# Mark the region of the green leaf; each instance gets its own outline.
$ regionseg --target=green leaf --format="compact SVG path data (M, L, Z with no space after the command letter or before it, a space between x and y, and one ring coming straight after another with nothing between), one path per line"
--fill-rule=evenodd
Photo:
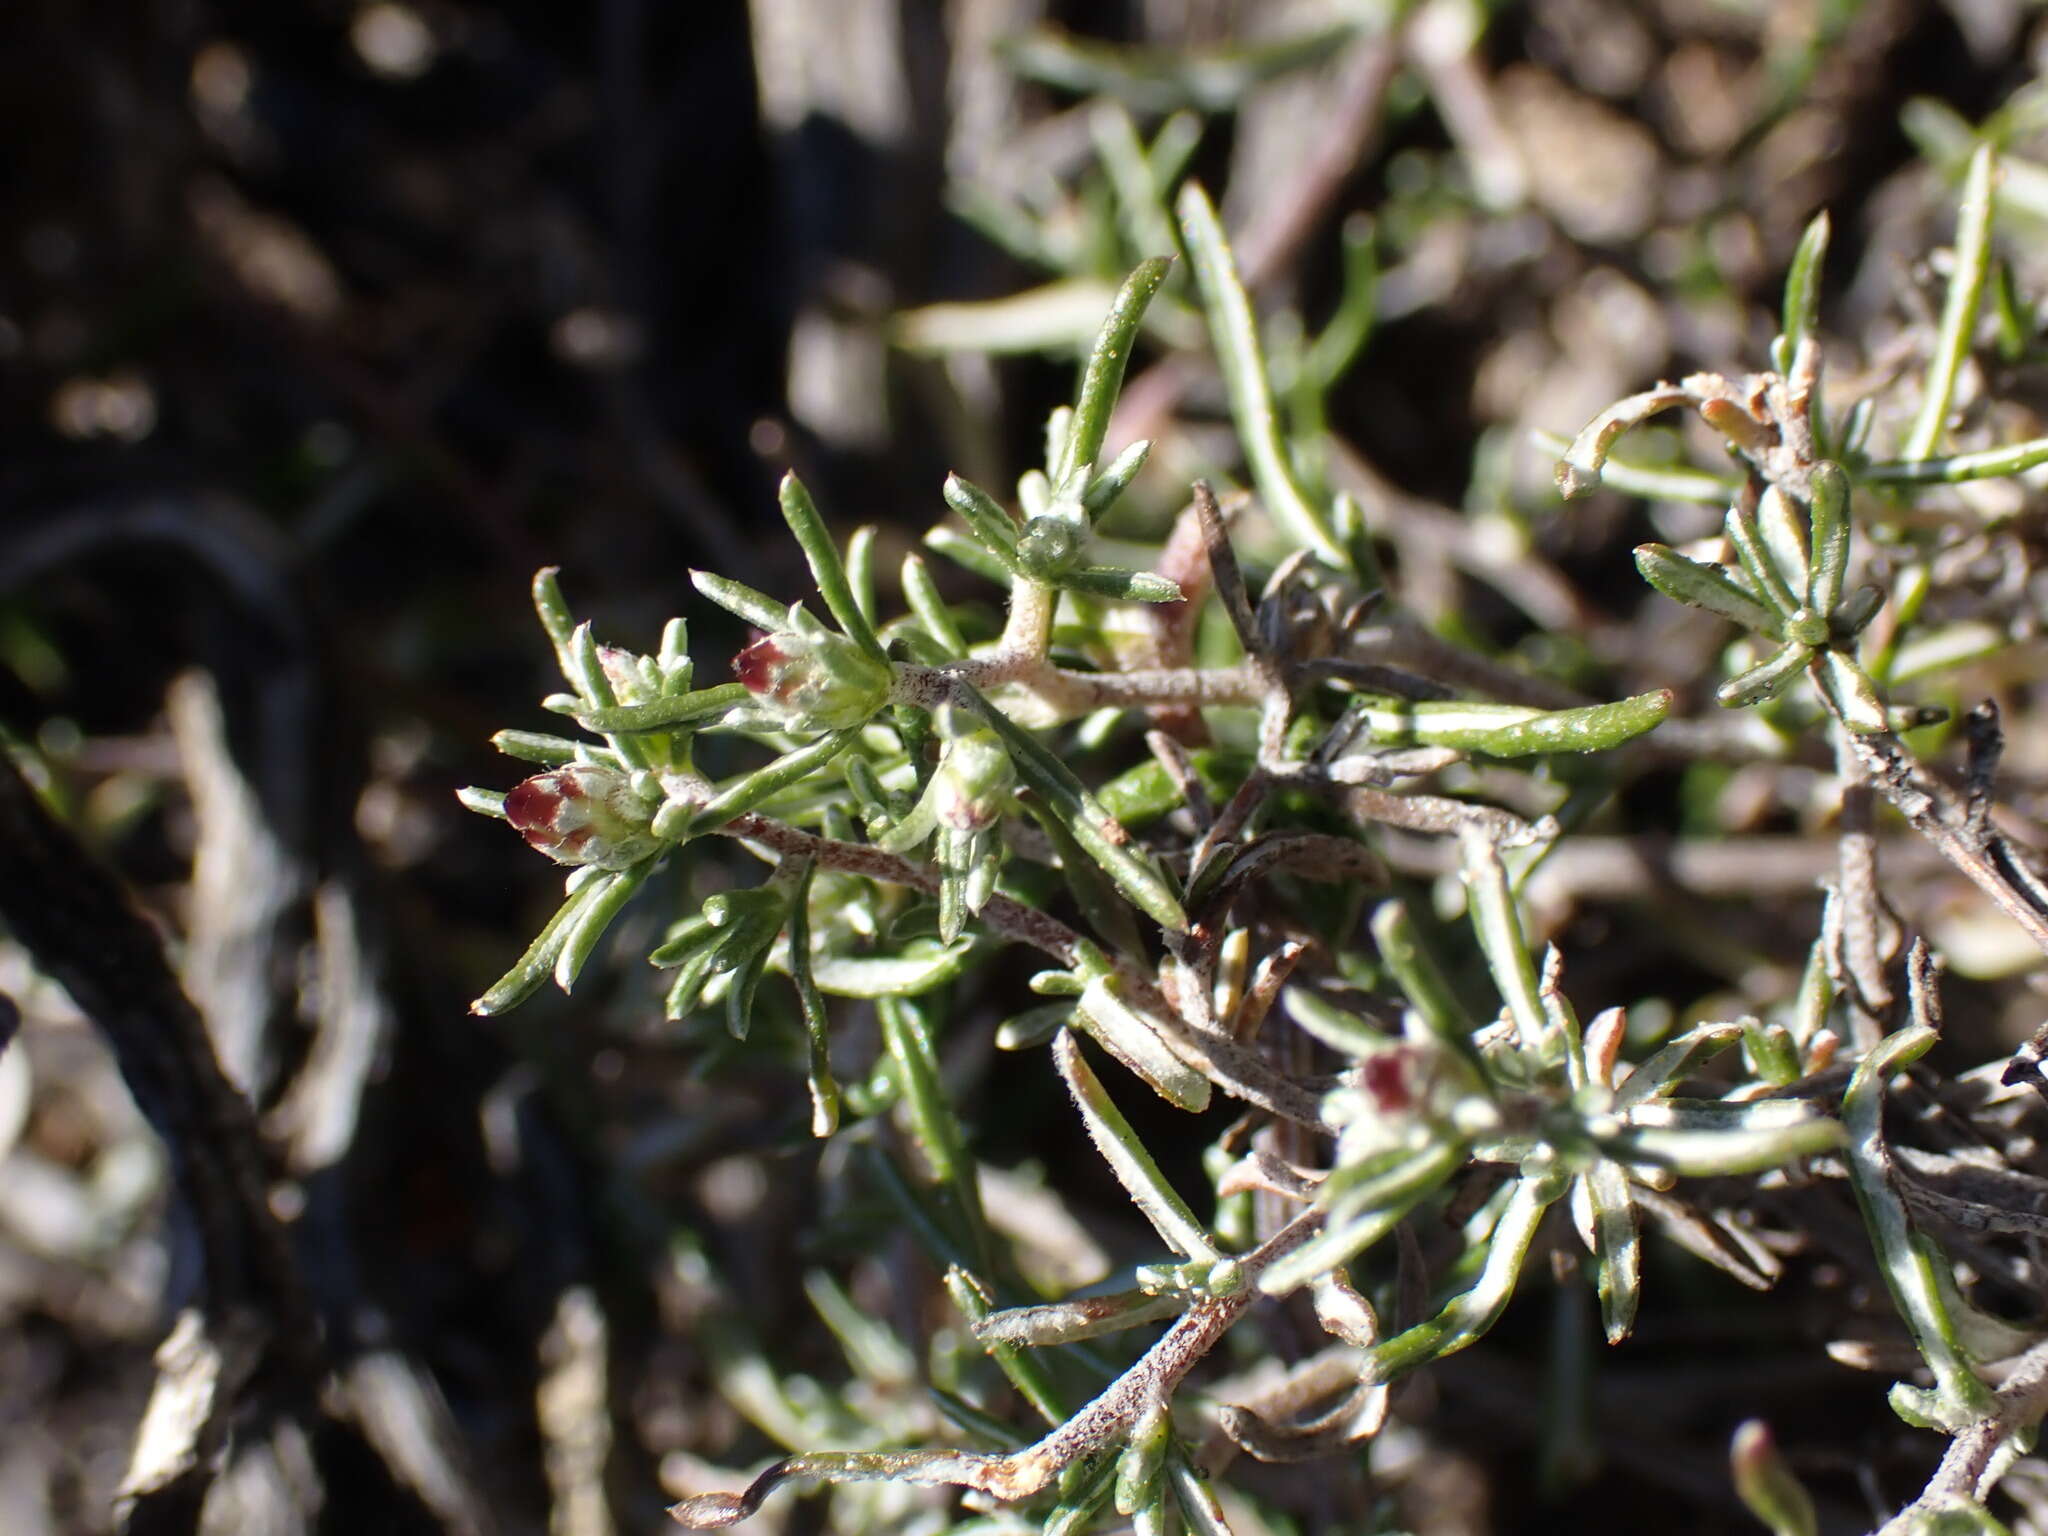
M657 860L649 859L626 870L611 872L591 884L589 895L566 932L553 972L557 986L568 993L610 924L647 879Z
M1089 982L1075 1008L1075 1022L1129 1070L1175 1106L1196 1113L1207 1107L1211 1097L1211 1083L1203 1074L1182 1060L1170 1047L1153 1024L1118 997L1108 977L1100 975Z
M1639 572L1650 585L1677 601L1715 613L1745 628L1775 640L1783 638L1782 619L1719 565L1696 561L1662 544L1650 543L1638 546L1633 554Z
M1497 847L1481 830L1468 826L1460 832L1461 861L1470 904L1470 918L1489 972L1512 1017L1526 1049L1538 1050L1550 1034L1550 1020L1540 998L1537 974ZM1578 1038L1561 1041L1575 1086L1584 1081L1584 1065Z
M1797 1047L1790 1033L1782 1025L1766 1024L1753 1018L1742 1021L1745 1054L1753 1069L1764 1081L1776 1086L1785 1086L1797 1081L1803 1074Z
M1185 803L1179 788L1167 770L1155 760L1144 761L1105 783L1096 792L1103 807L1129 828L1144 827ZM1210 748L1194 748L1188 758L1195 779L1215 803L1226 802L1241 782L1249 761L1241 756Z
M1402 1157L1377 1175L1348 1189L1341 1210L1332 1210L1324 1231L1259 1274L1259 1289L1269 1296L1282 1297L1347 1263L1392 1232L1420 1201L1466 1165L1468 1149L1463 1141L1435 1142Z
M1166 880L1138 850L1126 829L1102 807L1066 764L969 685L962 684L959 690L966 705L981 715L1009 751L1019 775L1058 814L1081 847L1102 867L1126 897L1170 932L1185 931L1187 919L1176 894Z
M1658 689L1611 703L1533 714L1527 719L1499 727L1470 742L1468 749L1476 754L1505 759L1543 753L1596 751L1615 748L1652 730L1668 716L1675 695L1668 689Z
M1860 734L1882 733L1890 729L1890 719L1870 677L1852 658L1842 652L1830 649L1821 653L1817 681L1830 705L1848 728Z
M1118 1458L1114 1506L1119 1514L1129 1516L1158 1500L1166 1459L1173 1440L1172 1424L1164 1402L1156 1399L1147 1405L1131 1429L1126 1446Z
M583 709L574 716L578 723L599 734L618 735L671 730L675 727L718 716L751 699L744 685L734 682L642 704Z
M1177 199L1177 211L1210 325L1211 338L1231 401L1232 413L1260 499L1283 533L1335 569L1346 567L1345 551L1331 531L1326 514L1312 503L1295 477L1281 428L1250 302L1210 199L1198 183L1188 182Z
M504 754L518 760L554 767L584 760L585 754L593 750L587 744L549 734L514 730L502 730L490 737L491 744Z
M966 657L969 647L922 558L913 552L905 556L901 570L901 584L907 605L919 623L948 659Z
M1945 433L1956 384L1971 347L1989 267L1996 156L1991 144L1979 144L1969 161L1959 210L1953 269L1918 411L1899 454L1907 462L1929 459Z
M1758 500L1757 515L1758 527L1771 558L1772 568L1782 575L1795 609L1803 605L1812 579L1808 558L1810 545L1809 531L1794 511L1792 499L1780 488L1774 485L1766 488Z
M992 1302L983 1284L958 1265L949 1267L944 1280L948 1294L1004 1374L1047 1423L1056 1425L1066 1421L1069 1414L1050 1378L1046 1364L1017 1343L983 1337L981 1327L992 1318Z
M1410 1005L1439 1042L1465 1062L1477 1081L1491 1088L1490 1077L1471 1037L1476 1025L1452 988L1435 956L1431 953L1404 902L1396 900L1380 903L1369 924L1381 957Z
M808 1053L807 1085L812 1099L812 1134L820 1139L831 1136L839 1124L842 1096L831 1068L829 1044L829 1019L813 973L810 947L809 904L814 866L806 862L790 904L788 924L789 971L806 1029Z
M1181 588L1169 579L1152 573L1097 566L1068 569L1052 578L1050 585L1114 601L1154 603L1171 603L1185 600Z
M1214 1261L1222 1257L1209 1234L1165 1179L1151 1155L1086 1062L1071 1032L1062 1031L1053 1042L1053 1057L1094 1144L1122 1188L1163 1239L1185 1258Z
M848 748L861 734L859 726L830 733L727 785L718 795L695 812L688 824L686 838L702 837L768 800L782 790L810 778L823 765Z
M1610 1159L1601 1158L1581 1178L1592 1210L1597 1287L1606 1339L1611 1344L1619 1344L1631 1332L1640 1301L1641 1248L1636 1210L1625 1170Z
M1851 525L1849 479L1838 464L1824 460L1813 468L1810 478L1811 555L1806 607L1824 618L1832 613L1841 600L1848 563Z
M1790 617L1802 604L1789 573L1780 567L1766 538L1757 514L1739 495L1731 504L1724 525L1744 573L1754 591L1783 619ZM1796 589L1803 596L1807 582L1802 553Z
M949 474L942 489L943 499L964 521L982 550L999 564L1003 572L1012 575L1024 574L1018 552L1019 530L1014 520L987 492L956 474ZM933 542L927 534L927 543Z
M965 1135L941 1078L927 1016L919 1004L899 997L879 999L876 1009L886 1048L898 1072L913 1134L936 1180L946 1187L975 1254L986 1256L990 1241L982 1212L975 1164L965 1147Z
M1724 707L1741 707L1755 704L1774 696L1799 675L1813 659L1814 653L1808 646L1788 642L1763 661L1721 684L1716 691L1717 702Z
M1670 1041L1632 1069L1618 1082L1610 1109L1618 1114L1669 1091L1671 1086L1741 1037L1741 1030L1738 1024L1717 1022L1699 1025Z
M1078 470L1096 465L1144 313L1172 266L1168 257L1156 256L1141 262L1121 287L1086 362L1071 423L1056 468L1050 459L1047 468L1055 484L1063 483Z
M571 929L601 882L579 885L560 906L515 965L471 1005L471 1012L482 1017L504 1013L527 999L549 979Z
M783 515L803 552L822 600L843 632L879 662L888 659L850 583L838 549L805 487L793 473L785 474L779 488L779 501Z
M922 995L948 983L963 973L976 947L972 938L948 945L933 939L914 939L893 956L818 956L813 963L813 974L819 990L829 995L863 999Z
M2048 436L2009 445L1941 458L1930 458L1907 462L1885 462L1868 465L1859 473L1868 483L1893 485L1935 483L1959 483L1979 479L2015 475L2048 462Z
M765 594L742 583L710 572L693 570L689 573L692 584L699 593L725 610L763 630L773 632L787 628L790 618L788 606L776 602Z
M1026 799L1025 808L1049 838L1059 859L1062 877L1088 924L1101 939L1127 955L1135 957L1144 955L1143 939L1130 906L1119 895L1104 871L1085 853L1060 816L1040 798Z
M1719 1106L1729 1113L1707 1117L1699 1105L1664 1099L1643 1104L1630 1113L1626 1127L1618 1136L1595 1138L1605 1153L1618 1160L1663 1168L1682 1177L1714 1177L1760 1172L1799 1158L1831 1151L1842 1143L1840 1123L1813 1112L1796 1115L1772 1113L1798 1101L1763 1100Z
M991 1313L973 1325L975 1336L985 1344L999 1342L1036 1348L1083 1341L1147 1323L1185 1310L1192 1296L1184 1292L1154 1293L1141 1288L1079 1297L1070 1300Z
M1731 1443L1730 1460L1736 1491L1749 1510L1772 1531L1772 1536L1818 1536L1819 1524L1813 1500L1778 1449L1766 1423L1753 1418L1738 1427Z
M471 786L457 790L457 799L465 808L477 813L502 820L507 817L504 808L505 792Z
M558 664L566 680L574 681L569 654L570 643L576 626L558 582L559 567L549 566L537 572L532 582L532 596L537 614L556 654Z
M1524 1173L1516 1183L1501 1216L1485 1246L1483 1263L1472 1288L1452 1298L1433 1318L1408 1329L1368 1351L1360 1370L1362 1379L1384 1383L1421 1364L1461 1350L1483 1336L1505 1311L1543 1213L1564 1192L1565 1180L1556 1170Z
M1801 340L1816 333L1821 281L1831 233L1831 222L1827 210L1822 210L1806 226L1789 265L1783 298L1781 335L1773 344L1773 367L1781 374L1789 373Z
M1151 446L1150 440L1140 440L1131 444L1104 470L1092 478L1082 496L1082 504L1091 520L1098 517L1120 497L1140 471L1148 458Z
M1904 1203L1892 1185L1883 1131L1883 1098L1886 1081L1923 1055L1937 1040L1934 1029L1915 1024L1886 1037L1864 1055L1845 1090L1842 1111L1847 1134L1851 1182L1895 1304L1935 1379L1936 1391L1953 1424L1991 1416L1997 1405L1962 1345L1935 1271L1948 1262L1931 1240L1914 1228Z
M1311 343L1302 362L1302 372L1318 391L1328 391L1342 378L1366 347L1375 323L1379 273L1374 225L1368 216L1353 213L1339 229L1343 252L1343 276L1338 302L1328 322Z
M1016 573L1012 568L987 550L981 543L944 525L939 525L929 529L922 539L926 547L964 569L998 584L1007 584Z

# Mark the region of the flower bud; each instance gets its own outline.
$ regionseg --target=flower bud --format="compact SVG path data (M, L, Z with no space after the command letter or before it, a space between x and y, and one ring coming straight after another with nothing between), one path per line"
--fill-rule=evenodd
M1043 578L1054 577L1072 568L1080 558L1083 543L1082 526L1079 519L1053 512L1030 518L1018 540L1018 558L1032 575Z
M621 648L600 644L596 648L599 664L612 690L616 704L633 705L651 702L660 697L658 672L648 658Z
M846 637L820 628L815 634L781 629L747 646L733 659L734 676L756 697L788 716L792 725L819 730L845 729L863 724L886 704L893 679L892 669Z
M651 832L652 804L634 791L630 776L612 768L579 762L527 779L510 790L503 801L506 818L531 846L559 863L623 869L648 857L663 845Z
M961 832L982 832L993 826L1010 806L1016 768L992 731L977 729L954 737L946 747L929 789L934 820L942 827Z
M1395 1147L1413 1144L1447 1115L1460 1096L1459 1085L1441 1048L1433 1040L1392 1040L1360 1057L1323 1101L1323 1121L1339 1133L1339 1164L1354 1164Z

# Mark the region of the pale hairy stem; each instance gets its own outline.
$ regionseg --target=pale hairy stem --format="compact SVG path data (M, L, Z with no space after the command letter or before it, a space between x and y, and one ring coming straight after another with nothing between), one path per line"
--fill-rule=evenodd
M1000 649L1005 655L1043 660L1049 645L1050 633L1058 599L1055 589L1021 577L1013 584L1008 615Z
M1112 962L1123 1000L1150 1022L1175 1055L1235 1097L1299 1124L1321 1126L1318 1095L1288 1080L1253 1051L1226 1038L1191 1027L1164 995L1155 976L1120 958ZM867 845L817 836L758 813L745 813L717 829L719 834L758 845L782 857L815 860L818 866L938 895L942 876L935 867ZM997 893L983 907L978 918L990 931L1037 949L1072 969L1090 947L1080 934L1052 916Z
M1874 826L1875 794L1865 770L1846 739L1853 734L1838 722L1834 727L1839 776L1842 785L1837 890L1841 903L1841 967L1851 987L1853 1042L1859 1050L1869 1050L1888 1029L1893 996L1887 973L1886 914L1878 883L1877 840Z
M1920 1496L1879 1529L1874 1536L1903 1536L1924 1529L1923 1520L1959 1500L1980 1498L1990 1490L1985 1485L1994 1457L2010 1435L2038 1422L2048 1410L2048 1341L2037 1343L2016 1358L1995 1398L1995 1412L1956 1435Z
M696 1529L725 1528L753 1515L776 1486L794 1478L817 1477L832 1481L887 1479L906 1483L968 1487L1006 1501L1025 1499L1045 1489L1065 1467L1118 1441L1151 1405L1167 1401L1177 1386L1258 1299L1257 1275L1316 1235L1324 1213L1310 1209L1241 1260L1245 1283L1231 1295L1197 1300L1135 1364L1090 1403L1035 1444L1007 1456L961 1452L825 1453L791 1456L769 1468L741 1494L708 1494L685 1500L670 1511L677 1523Z
M951 697L954 683L965 682L984 692L1001 687L1015 688L1041 707L1030 712L1033 726L1060 724L1106 708L1246 706L1263 702L1274 685L1250 665L1214 669L1186 668L1143 669L1116 673L1089 673L1060 668L1043 659L1004 652L933 668L904 664L898 667L896 698L925 708Z

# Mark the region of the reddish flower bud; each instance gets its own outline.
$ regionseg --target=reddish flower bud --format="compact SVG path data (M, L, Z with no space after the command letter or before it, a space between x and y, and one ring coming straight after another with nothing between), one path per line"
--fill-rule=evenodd
M1362 1054L1323 1102L1324 1122L1339 1131L1339 1164L1353 1164L1398 1146L1413 1145L1434 1133L1433 1127L1458 1118L1470 1104L1486 1102L1473 1096L1475 1086L1456 1060L1431 1039L1393 1039Z
M560 863L621 869L638 862L658 850L661 842L650 834L652 807L632 791L630 776L611 768L590 764L575 764L529 778L508 791L504 803L505 817L530 845Z
M890 668L847 638L820 628L815 634L789 630L776 631L747 646L733 660L735 678L761 700L790 717L793 725L818 730L836 730L861 725L885 705L894 676Z

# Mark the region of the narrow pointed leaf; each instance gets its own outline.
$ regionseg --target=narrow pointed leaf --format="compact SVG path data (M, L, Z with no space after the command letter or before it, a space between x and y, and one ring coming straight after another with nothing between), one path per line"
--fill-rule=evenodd
M593 882L588 896L564 936L562 947L554 968L554 980L565 993L571 990L577 977L612 921L644 884L656 861L649 859L629 869L608 873L603 879Z
M858 727L827 734L734 783L698 810L689 823L688 836L695 837L711 832L740 815L755 808L784 789L808 779L819 768L850 746L861 735Z
M1078 843L1101 866L1127 898L1167 930L1185 931L1187 919L1176 894L1160 872L1139 853L1127 830L1106 811L1066 764L973 688L962 685L963 701L984 719L1009 751L1020 777L1059 814Z
M842 1097L831 1067L829 1044L829 1019L813 975L810 950L809 905L813 870L807 864L792 896L788 924L789 969L806 1031L808 1051L807 1083L812 1101L812 1136L820 1138L830 1137L839 1125Z
M1824 617L1831 614L1843 596L1850 544L1850 484L1840 466L1828 460L1816 465L1810 475L1811 558L1806 607Z
M1773 348L1773 365L1780 374L1789 373L1801 341L1817 332L1820 286L1831 233L1829 212L1822 210L1806 226L1789 265L1783 298L1781 334Z
M1995 151L1985 142L1974 151L1966 173L1958 216L1953 269L1918 411L1899 454L1907 462L1930 458L1946 428L1957 382L1974 339L1977 318L1990 264L1990 237L1994 204Z
M1518 1180L1486 1247L1486 1258L1472 1288L1452 1298L1436 1315L1368 1351L1360 1376L1384 1383L1419 1365L1465 1348L1489 1330L1506 1308L1543 1214L1565 1190L1565 1179L1555 1171L1525 1174Z
M1115 601L1154 603L1172 603L1184 600L1182 589L1172 580L1152 573L1097 566L1086 566L1062 572L1051 580L1051 585Z
M1594 1215L1594 1252L1598 1291L1605 1335L1610 1344L1620 1343L1631 1332L1640 1300L1641 1249L1638 1220L1625 1171L1612 1160L1602 1158L1583 1176Z
M1864 1056L1844 1093L1842 1114L1847 1131L1851 1181L1865 1225L1873 1238L1891 1296L1934 1377L1937 1394L1965 1420L1989 1416L1996 1410L1990 1391L1976 1374L1946 1304L1935 1270L1947 1262L1932 1241L1916 1230L1890 1178L1890 1156L1884 1143L1883 1102L1885 1083L1930 1049L1937 1037L1931 1028L1914 1024L1887 1037Z
M1141 262L1122 285L1085 364L1075 409L1055 468L1050 457L1047 464L1056 483L1063 482L1077 469L1097 463L1144 313L1171 268L1170 259L1159 255Z
M1871 678L1851 657L1839 651L1829 650L1822 653L1817 681L1837 714L1850 729L1861 734L1874 734L1889 730L1891 722Z
M919 623L949 659L965 657L968 645L921 557L913 553L905 556L901 570L901 583L907 605Z
M1214 1260L1221 1257L1211 1238L1176 1191L1167 1183L1158 1166L1083 1057L1071 1032L1063 1031L1053 1041L1054 1060L1083 1119L1093 1143L1124 1190L1163 1239L1186 1258Z
M981 548L1011 574L1023 574L1018 554L1019 529L1011 517L987 492L956 474L950 474L944 483L942 494L948 506L961 516Z
M744 685L734 682L642 704L581 709L576 715L577 723L599 734L618 735L670 730L674 727L722 715L732 708L748 702L750 695Z
M1283 533L1333 567L1343 568L1346 554L1330 530L1325 512L1312 503L1295 477L1281 430L1252 307L1212 203L1199 184L1188 182L1177 199L1177 211L1209 322L1210 332L1252 476L1265 507Z
M1175 1054L1151 1023L1116 996L1106 979L1099 978L1089 983L1075 1009L1075 1023L1128 1069L1175 1106L1196 1113L1207 1107L1211 1097L1211 1084L1206 1077Z
M853 590L836 544L805 487L793 473L785 475L779 487L779 503L785 519L804 554L822 600L843 632L877 660L886 660L885 653Z
M1803 556L1796 588L1774 559L1756 511L1749 508L1739 496L1730 506L1724 526L1742 569L1751 586L1782 619L1789 617L1800 605L1806 586Z
M776 602L765 594L740 582L706 571L691 571L690 578L693 586L705 598L758 628L771 632L785 628L789 621L789 606Z
M1653 587L1678 601L1713 612L1749 630L1774 639L1782 638L1782 620L1771 608L1734 580L1722 566L1696 561L1664 545L1652 543L1636 547L1634 560L1643 578Z
M1091 519L1098 516L1119 498L1141 470L1149 455L1151 444L1149 440L1140 440L1130 445L1104 470L1090 481L1082 497L1082 504Z
M503 1013L527 999L549 979L570 931L596 887L586 883L570 894L513 967L471 1005L471 1013L484 1016Z
M1744 707L1774 697L1806 668L1814 654L1808 646L1788 642L1763 661L1723 683L1716 691L1716 701L1724 707Z

